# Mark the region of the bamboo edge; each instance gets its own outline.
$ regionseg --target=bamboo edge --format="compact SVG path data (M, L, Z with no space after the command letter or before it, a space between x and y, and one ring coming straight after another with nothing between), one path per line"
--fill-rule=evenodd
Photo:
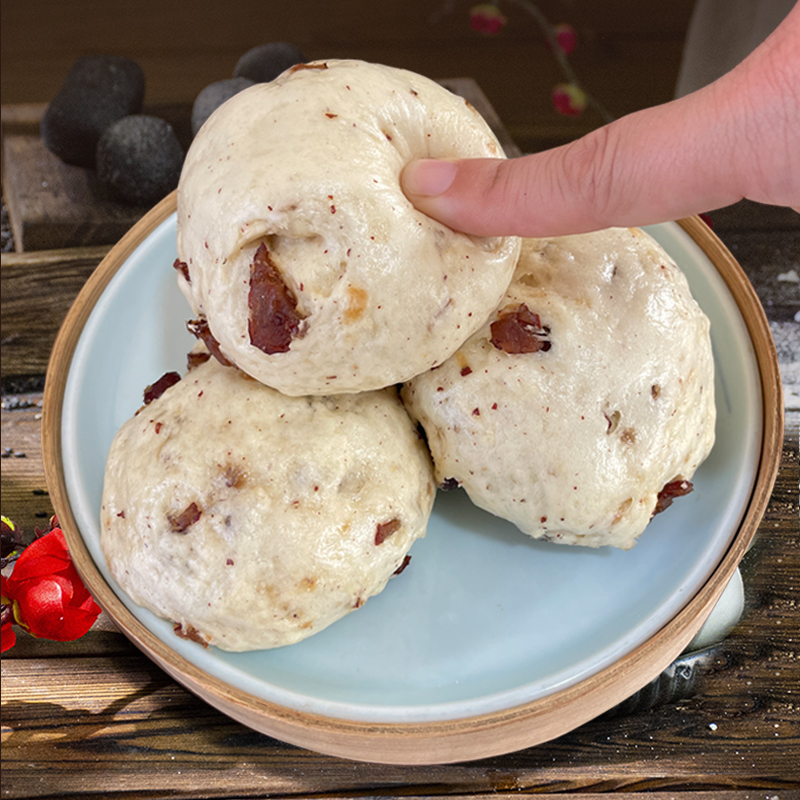
M748 330L755 353L762 385L763 408L762 413L763 431L762 436L761 459L754 493L760 495L755 499L762 505L761 514L765 510L779 471L785 425L785 410L779 362L769 323L760 300L752 284L734 257L721 241L699 217L691 217L676 221L714 264L733 295ZM766 474L762 469L766 465Z

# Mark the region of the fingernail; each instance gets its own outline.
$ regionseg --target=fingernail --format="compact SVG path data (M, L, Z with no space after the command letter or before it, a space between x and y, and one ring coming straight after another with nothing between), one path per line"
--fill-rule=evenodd
M457 164L451 161L428 159L420 159L408 163L402 173L402 183L405 193L421 196L435 197L447 191L454 181L457 170Z

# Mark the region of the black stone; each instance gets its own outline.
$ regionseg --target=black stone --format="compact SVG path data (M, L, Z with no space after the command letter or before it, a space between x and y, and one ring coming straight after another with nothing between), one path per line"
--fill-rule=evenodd
M105 129L116 120L141 111L144 99L145 79L142 69L134 60L118 56L88 55L77 59L69 71L62 87L47 107L40 124L40 132L45 146L65 163L94 168L97 143Z
M202 125L206 120L219 106L244 89L254 85L253 81L243 76L220 81L207 85L197 96L193 105L191 118L192 132L195 136Z
M297 64L306 62L306 58L296 46L283 42L273 42L254 47L246 52L238 61L234 70L234 77L246 77L256 83L269 82L286 70Z
M177 187L184 158L183 150L171 125L161 118L145 115L131 115L115 122L105 130L98 144L96 157L98 178L110 191L113 196L128 203L140 205L153 205Z

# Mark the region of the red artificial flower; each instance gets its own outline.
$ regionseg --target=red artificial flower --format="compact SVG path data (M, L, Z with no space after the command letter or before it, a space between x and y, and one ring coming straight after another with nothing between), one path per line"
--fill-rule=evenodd
M553 35L558 46L566 56L571 55L575 50L577 42L577 34L574 28L569 23L560 23L553 28Z
M552 93L552 99L555 110L559 113L566 116L577 117L583 112L587 105L587 97L584 91L574 84L568 84L562 83L555 86Z
M498 7L492 4L480 4L471 8L470 13L470 22L471 28L477 32L487 35L496 35L506 24L507 20Z
M70 641L80 638L91 628L101 610L86 588L73 564L61 528L53 528L50 532L32 542L16 560L12 574L3 583L3 604L12 606L14 622L36 637L62 641ZM7 649L6 642L6 621L3 619L3 650ZM13 645L12 639L8 647Z

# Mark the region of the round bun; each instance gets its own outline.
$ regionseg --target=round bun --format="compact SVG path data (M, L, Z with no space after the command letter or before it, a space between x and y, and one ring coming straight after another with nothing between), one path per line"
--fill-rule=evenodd
M101 545L113 576L135 602L174 622L177 634L233 651L278 647L307 638L367 602L405 565L410 545L425 533L435 491L429 456L394 389L330 398L289 398L212 359L193 369L125 423L114 439L106 469L101 516Z
M690 478L713 446L715 417L713 365L708 320L691 296L686 278L661 247L644 232L632 229L612 229L591 234L523 242L522 254L510 290L487 324L439 368L411 381L402 391L406 406L425 429L440 485L461 485L475 504L511 522L532 537L569 544L631 548L658 508L691 489Z
M214 111L189 148L178 190L179 281L198 319L196 325L212 348L256 379L289 395L335 394L376 389L409 379L446 359L485 321L508 287L520 249L518 238L476 238L457 233L415 210L400 188L400 173L414 158L505 157L495 136L474 107L429 79L406 71L357 61L327 61L295 66L270 83L248 87Z

